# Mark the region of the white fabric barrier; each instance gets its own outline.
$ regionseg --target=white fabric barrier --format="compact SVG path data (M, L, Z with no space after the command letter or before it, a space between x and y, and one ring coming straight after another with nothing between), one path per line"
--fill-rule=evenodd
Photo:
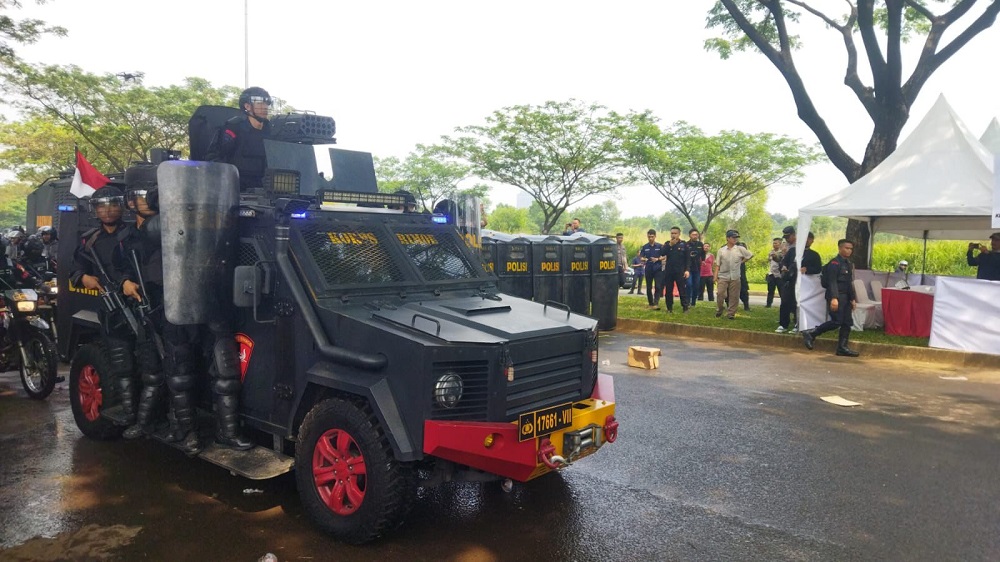
M1000 322L995 321L1000 315L1000 281L990 281L974 279L939 276L936 280L932 322L929 347L1000 355Z
M797 323L800 331L811 329L826 321L828 317L825 296L826 291L822 287L819 275L809 275L799 274L798 279L798 312Z

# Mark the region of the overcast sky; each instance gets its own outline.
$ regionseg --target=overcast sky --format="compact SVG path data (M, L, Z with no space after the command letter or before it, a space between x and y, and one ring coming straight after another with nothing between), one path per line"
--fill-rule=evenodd
M480 124L492 111L506 106L575 98L621 111L650 109L666 123L682 119L712 133L725 129L784 134L815 144L813 133L797 119L789 91L775 69L759 54L746 52L724 62L701 46L711 34L703 25L712 0L677 0L604 2L548 0L489 2L425 1L249 0L249 81L298 107L336 118L340 146L370 152L378 156L404 156L418 143L432 143L458 126ZM244 0L173 0L167 3L130 0L52 0L39 7L27 1L16 17L37 17L69 29L67 38L48 38L20 50L22 57L35 62L75 64L93 73L144 72L147 86L175 84L188 76L204 77L217 85L244 85ZM904 138L942 92L977 138L1000 111L1000 90L995 66L1000 47L1000 26L982 34L935 73L914 105ZM846 150L859 160L872 126L854 96L843 86L844 48L837 35L811 22L796 64L808 84L814 101ZM828 163L811 167L803 186L773 188L767 209L795 216L798 208L846 186L843 176ZM667 202L649 187L624 189L616 201L625 216L659 214L669 209ZM491 195L492 202L515 204L516 188L496 188ZM843 11L843 0L818 0L813 3L836 15Z

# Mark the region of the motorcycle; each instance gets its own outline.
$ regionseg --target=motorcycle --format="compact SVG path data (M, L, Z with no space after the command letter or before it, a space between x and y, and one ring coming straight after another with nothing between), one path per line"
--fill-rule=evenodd
M33 399L44 400L52 391L57 381L58 357L56 348L49 334L51 330L49 323L39 315L39 298L36 290L23 288L4 291L0 303L0 326L4 330L0 337L0 372L10 371L16 367L20 372L21 381L26 392Z

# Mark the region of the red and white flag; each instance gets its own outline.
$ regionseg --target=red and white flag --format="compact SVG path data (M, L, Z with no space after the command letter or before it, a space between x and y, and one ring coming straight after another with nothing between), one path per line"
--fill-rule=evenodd
M90 196L98 189L106 185L110 180L102 174L91 164L86 159L77 148L76 153L76 168L70 192L79 198Z

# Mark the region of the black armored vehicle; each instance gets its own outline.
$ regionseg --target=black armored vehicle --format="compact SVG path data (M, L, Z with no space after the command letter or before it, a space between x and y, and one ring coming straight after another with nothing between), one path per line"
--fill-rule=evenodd
M294 131L265 142L269 167L263 189L240 192L236 169L226 164L168 159L158 166L166 317L176 323L202 323L223 308L236 311L242 385L241 416L258 445L246 452L208 446L198 456L251 479L270 478L294 469L302 503L316 526L342 540L359 544L376 538L402 520L419 487L455 480L527 481L565 467L617 438L612 377L598 373L598 334L595 319L572 313L564 304L533 302L497 292L497 278L484 269L477 245L477 205L451 207L452 215L403 212L405 197L376 192L371 155L318 145L331 142L290 118L278 123ZM100 340L80 336L71 371L71 401L78 426L90 437L117 439L115 388L106 379ZM299 116L302 123L323 118Z

